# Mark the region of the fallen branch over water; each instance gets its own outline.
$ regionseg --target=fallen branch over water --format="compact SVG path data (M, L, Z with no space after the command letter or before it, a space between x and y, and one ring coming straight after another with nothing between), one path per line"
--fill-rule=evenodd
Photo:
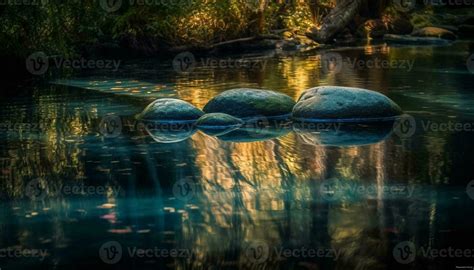
M259 35L251 37L248 37L231 40L216 43L208 45L186 45L173 47L169 50L172 52L195 51L205 51L215 49L219 47L245 42L247 42L263 40L267 39L268 40L282 40L282 37L278 35L272 34L268 34L264 35Z

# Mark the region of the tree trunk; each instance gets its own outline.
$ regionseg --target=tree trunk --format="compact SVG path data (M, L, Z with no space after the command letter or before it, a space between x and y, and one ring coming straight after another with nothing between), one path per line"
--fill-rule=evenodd
M257 14L257 29L256 34L262 34L265 28L265 13L264 13L267 6L267 0L260 0L259 3Z
M315 0L312 1L311 0L309 4L312 18L312 22L315 23L317 22L319 11L319 6L317 1Z
M326 43L332 39L335 35L345 28L358 13L360 7L364 0L341 0L333 10L323 19L322 23L322 27L319 29L314 29L310 32L305 35L319 43Z

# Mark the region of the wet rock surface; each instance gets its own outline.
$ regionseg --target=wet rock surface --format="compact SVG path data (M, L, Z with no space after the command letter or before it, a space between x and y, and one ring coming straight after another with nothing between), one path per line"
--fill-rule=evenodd
M402 111L398 105L386 96L377 92L369 90L357 88L333 86L323 86L309 89L303 93L293 110L293 119L299 121L312 121L316 122L321 121L359 122L376 121L383 121L393 118L402 114Z
M224 113L239 118L264 117L280 117L290 114L295 103L291 97L274 91L255 89L241 88L226 91L210 100L203 110L207 113Z

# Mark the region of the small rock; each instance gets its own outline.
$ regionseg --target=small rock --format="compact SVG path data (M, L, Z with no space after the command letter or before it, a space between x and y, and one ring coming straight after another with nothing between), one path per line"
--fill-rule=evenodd
M414 31L411 35L417 37L424 37L439 38L449 40L456 40L456 35L452 32L448 30L440 28L434 27L425 27Z
M243 121L237 118L227 114L221 113L211 113L203 115L201 118L197 119L196 126L198 127L211 128L223 128L237 126L239 127L243 125Z
M363 122L392 120L403 113L398 105L390 99L384 95L374 91L359 88L332 86L324 86L322 87L316 87L305 91L293 109L293 119L298 121L319 122L325 122L329 121L340 122Z
M145 109L138 117L141 120L151 121L168 122L186 122L194 121L200 118L204 113L200 110L191 104L182 100L176 99L166 98L162 98L164 99L159 99L148 105Z
M239 89L233 89L224 92L210 100L203 110L207 113L224 113L239 118L264 117L282 117L290 115L293 107L295 104L294 100L290 97L281 93L268 90L250 89L243 88Z

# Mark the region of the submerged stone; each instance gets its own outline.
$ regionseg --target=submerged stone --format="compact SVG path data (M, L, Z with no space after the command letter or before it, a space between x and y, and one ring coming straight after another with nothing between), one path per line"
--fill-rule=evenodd
M241 127L244 123L243 121L237 118L227 114L221 113L209 113L211 114L206 114L197 120L196 125L200 130L209 135L214 136L220 136L228 133Z
M210 113L204 115L197 120L196 125L200 128L216 128L216 129L229 127L236 126L240 127L244 122L241 120L237 118L227 114L221 113Z
M142 120L160 122L191 122L196 120L200 118L204 113L200 110L191 104L182 100L176 99L166 98L162 98L164 99L159 99L150 104L145 109L138 117Z
M295 103L293 99L286 95L269 90L265 90L241 88L242 89L234 89L226 91L210 100L203 110L207 113L224 113L236 117L241 118L258 117L262 116L267 117L278 117L285 116L290 114Z
M304 92L295 106L293 110L293 119L297 121L320 122L366 122L392 120L403 113L398 105L390 99L384 95L374 91L359 88L332 86L325 86L308 89Z

